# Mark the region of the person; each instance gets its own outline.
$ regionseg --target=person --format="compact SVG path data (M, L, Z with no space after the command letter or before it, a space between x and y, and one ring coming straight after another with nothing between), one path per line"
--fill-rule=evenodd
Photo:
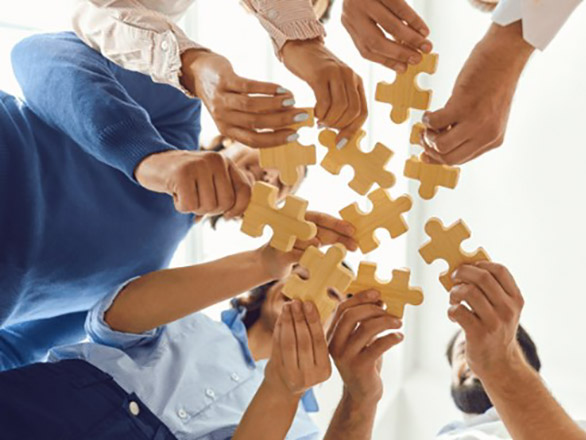
M99 298L126 279L166 267L178 245L193 225L196 216L224 214L228 218L240 216L249 202L251 181L267 178L261 170L250 174L248 161L239 165L223 153L198 151L200 102L167 85L154 83L149 77L123 69L103 57L70 33L34 36L19 43L12 53L13 66L25 97L25 102L4 93L0 94L0 286L0 370L40 360L53 345L77 341L82 335L86 312ZM274 175L268 180L276 184ZM283 196L290 189L282 188Z
M423 121L426 126L423 145L426 149L426 157L429 161L453 165L465 163L503 144L512 102L519 79L534 49L544 50L582 0L472 0L473 4L485 10L494 10L493 21L486 34L474 48L456 80L451 96L442 108L424 114ZM427 53L432 50L429 29L419 15L403 0L344 0L343 22L362 55L366 58L402 73L410 61L419 62L420 56L416 51Z
M541 440L556 438L567 440L586 440L586 422L575 423L550 393L539 374L541 363L534 342L519 323L524 303L524 299L513 277L505 267L495 263L481 262L474 265L463 265L454 274L455 285L450 292L449 318L461 327L448 345L447 356L452 369L452 381L451 390L454 403L467 417L464 422L456 422L444 427L437 436L438 440L510 439L517 440Z
M324 438L362 440L370 439L376 405L382 394L380 372L381 355L402 340L400 333L380 334L398 329L402 322L383 311L377 291L363 292L343 301L342 293L331 289L329 295L339 304L328 328L327 341L317 308L312 302L290 301L281 291L292 268L297 275L306 278L308 271L295 265L303 249L312 244L344 242L349 238L320 230L320 240L297 242L292 253L283 253L268 246L195 266L154 272L128 282L97 303L89 313L86 326L91 341L53 349L48 364L39 364L0 373L0 418L4 433L18 433L18 438L61 438L65 434L77 438L115 439L136 438L136 431L147 433L139 438L250 439L311 439L322 438L307 413L318 409L310 388L328 378L331 371L329 349L344 381L344 394ZM201 309L250 288L251 292L232 301L232 308L222 313L222 322L215 322L202 313ZM38 415L34 423L25 423L32 414Z
M216 123L221 134L253 147L274 147L296 139L298 135L283 124L279 115L295 103L291 93L281 86L246 79L236 75L230 62L222 56L190 40L176 23L195 0L170 0L159 2L140 0L79 0L73 18L73 28L81 39L109 59L123 67L150 75L156 81L169 84L201 99ZM254 13L271 37L277 57L282 61L285 67L311 87L316 97L315 115L320 124L340 130L337 136L337 146L341 149L363 124L367 116L367 105L362 79L349 67L328 50L324 43L325 30L319 20L329 12L330 0L244 0L245 6Z

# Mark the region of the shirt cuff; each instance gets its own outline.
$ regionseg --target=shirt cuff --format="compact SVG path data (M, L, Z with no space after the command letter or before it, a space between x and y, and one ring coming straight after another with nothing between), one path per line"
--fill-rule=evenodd
M537 49L544 50L554 38L572 13L582 0L543 0L538 2L534 0L501 0L498 5L493 14L493 21L502 26L506 26L522 19L523 36L526 41Z
M138 334L115 331L106 323L104 316L122 290L128 285L140 277L136 277L129 280L122 285L111 294L99 302L89 311L86 319L85 328L90 340L96 343L121 349L126 349L151 342L159 338L164 328L160 327Z

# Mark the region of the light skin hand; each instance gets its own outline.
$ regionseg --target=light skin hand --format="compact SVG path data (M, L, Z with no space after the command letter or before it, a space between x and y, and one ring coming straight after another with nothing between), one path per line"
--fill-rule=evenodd
M428 129L424 134L425 155L430 162L441 163L450 165L463 164L503 144L512 102L520 76L534 48L523 40L521 22L504 27L493 24L484 38L473 50L457 79L451 96L443 109L425 113L423 120Z
M291 92L276 84L251 80L238 76L234 71L229 61L224 57L215 53L198 50L188 50L182 56L182 84L193 94L201 99L213 118L221 134L254 148L275 147L296 140L298 136L295 132L287 127L299 121L295 119L307 114L302 110L294 108L295 101Z
M252 184L238 167L229 159L219 153L175 150L150 155L140 163L135 171L135 176L140 185L147 189L155 192L167 194L173 197L175 208L182 213L190 213L198 215L214 215L224 213L226 219L242 215L250 201Z
M290 71L308 84L314 92L316 99L315 115L321 125L339 130L337 139L338 147L343 147L347 142L362 126L367 117L368 111L364 88L362 80L357 74L327 49L321 40L315 39L313 40L291 40L284 45L281 51L284 64Z
M432 44L427 38L430 32L428 27L417 13L403 0L344 0L342 22L363 57L369 60L383 65L400 73L405 72L408 64L417 64L422 60L420 52L430 53L432 49ZM385 32L393 38L386 37Z

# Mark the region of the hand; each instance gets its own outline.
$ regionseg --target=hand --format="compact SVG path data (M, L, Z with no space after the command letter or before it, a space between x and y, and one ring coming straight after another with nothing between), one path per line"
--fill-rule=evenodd
M344 0L342 22L363 57L369 60L383 65L400 73L405 72L408 64L418 64L422 58L418 50L425 53L431 53L432 45L430 41L426 39L430 32L425 23L404 0ZM394 38L394 40L388 39L381 28Z
M450 292L450 308L448 312L449 318L461 326L466 336L466 350L467 362L471 369L481 380L486 373L497 374L509 365L511 360L518 358L519 348L516 337L520 316L524 303L521 293L509 271L503 266L488 262L480 262L473 265L463 265L454 272L453 279L456 284ZM461 302L466 302L470 310L464 306Z
M316 98L315 116L322 125L340 130L336 141L338 148L342 148L348 141L362 126L367 117L368 111L362 79L327 49L321 40L291 40L284 45L281 52L284 63L289 70L308 84L312 89Z
M314 223L317 227L317 235L312 239L308 241L297 240L292 251L287 253L282 252L273 248L267 244L260 249L262 263L268 273L270 278L275 279L281 279L286 277L290 272L294 264L298 263L306 249L311 246L320 247L340 243L344 245L349 251L355 251L358 247L354 238L355 228L349 223L324 213L308 211L305 216L306 220Z
M215 53L192 50L183 54L182 82L187 89L201 99L213 118L221 134L253 148L274 147L296 140L298 136L295 132L287 127L302 120L306 113L302 110L293 108L295 102L291 93L276 84L254 81L236 75L229 60Z
M265 382L276 393L300 398L310 388L328 379L331 374L331 367L324 333L318 311L312 302L302 302L294 300L284 305L280 316L276 324L273 334L272 353L265 372Z
M423 120L428 129L424 134L426 156L434 162L452 165L465 163L503 144L512 102L518 80L534 48L524 41L520 30L514 24L504 28L494 24L488 33L472 52L457 79L452 94L445 107L437 111L425 113Z
M375 291L367 291L358 294L340 304L335 312L328 331L328 338L329 350L344 382L345 391L357 402L378 402L382 396L383 388L380 372L382 365L382 355L391 348L403 340L403 335L399 333L393 333L377 338L379 334L385 331L399 329L402 324L399 319L390 315L379 304L380 294Z
M140 185L149 190L160 193L172 195L176 210L182 213L192 213L198 215L215 215L224 213L224 218L232 218L241 215L249 204L252 184L232 161L219 153L176 150L172 150L151 155L144 159L138 166L135 172L135 176Z

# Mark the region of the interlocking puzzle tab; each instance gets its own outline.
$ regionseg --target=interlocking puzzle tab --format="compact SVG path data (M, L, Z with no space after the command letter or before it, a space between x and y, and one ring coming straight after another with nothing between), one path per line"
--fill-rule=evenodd
M291 186L298 182L303 175L303 166L316 164L316 150L315 145L305 146L296 141L280 146L260 149L260 166L265 168L276 169L279 173L279 177L282 183ZM312 127L315 123L314 112L312 108L306 108L302 109L310 115L306 121L291 125L289 128L297 130L303 127Z
M328 289L334 289L342 295L353 280L353 275L351 271L341 265L347 252L341 244L335 244L329 248L325 255L314 246L310 246L305 252L300 260L300 265L310 271L308 280L301 279L297 274L290 275L283 288L283 293L291 299L309 300L313 301L319 311L322 321L326 320L336 308L338 302L328 295Z
M321 163L322 167L331 173L337 175L344 165L350 165L354 170L354 179L348 184L353 190L362 195L366 195L371 188L376 182L381 188L389 188L395 184L395 176L384 168L394 153L382 144L378 142L374 149L367 153L363 152L359 146L366 133L362 130L355 134L348 144L339 151L336 146L336 133L330 130L325 130L320 133L319 138L320 143L329 149L329 151Z
M369 214L361 211L356 203L350 205L341 210L340 214L343 219L351 223L356 229L355 239L358 243L359 247L364 254L370 252L378 247L380 243L374 235L375 231L380 228L387 229L393 239L408 231L407 225L402 216L402 214L410 210L412 206L412 202L410 197L406 195L401 196L397 200L393 200L384 189L380 188L367 195L374 206Z
M312 239L317 234L317 227L304 219L308 202L294 196L287 196L284 206L280 208L276 207L278 189L263 182L256 182L252 190L251 200L243 216L241 231L253 237L258 237L262 235L264 227L268 225L272 228L274 234L269 245L284 252L291 251L297 239L306 240Z
M377 290L381 295L381 300L386 304L386 311L390 314L399 318L403 317L406 304L419 305L423 302L423 293L421 289L409 286L410 271L408 269L402 270L393 270L391 282L383 283L376 275L377 264L368 262L361 262L359 267L357 277L345 292L355 294L367 290Z
M419 252L425 261L430 264L437 259L443 259L447 262L449 266L447 271L441 274L440 281L446 290L450 290L454 284L451 278L454 271L463 264L490 260L484 249L480 248L475 253L470 253L464 252L461 248L461 244L464 240L469 238L471 234L469 229L461 219L446 228L440 220L436 218L431 218L426 224L425 229L426 233L431 237L430 241L420 248Z
M407 120L410 108L422 110L428 109L431 101L431 91L422 90L416 82L417 76L421 73L425 73L432 74L436 72L438 59L438 54L423 54L422 61L417 65L409 65L406 72L401 74L397 74L393 84L382 82L377 85L375 100L381 102L390 103L393 107L391 113L391 117L392 121L398 124L402 123Z

